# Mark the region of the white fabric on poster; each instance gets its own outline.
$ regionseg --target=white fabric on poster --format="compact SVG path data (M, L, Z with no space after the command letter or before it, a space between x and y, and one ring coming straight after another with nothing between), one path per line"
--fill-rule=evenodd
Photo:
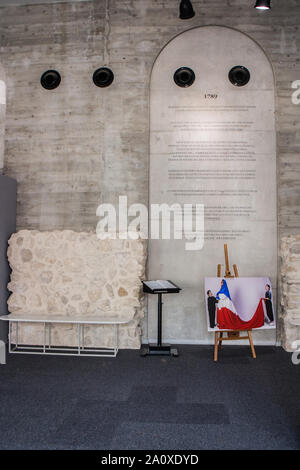
M224 294L219 294L219 297L220 299L217 305L217 309L226 308L230 310L237 315L238 315L234 305L232 301Z

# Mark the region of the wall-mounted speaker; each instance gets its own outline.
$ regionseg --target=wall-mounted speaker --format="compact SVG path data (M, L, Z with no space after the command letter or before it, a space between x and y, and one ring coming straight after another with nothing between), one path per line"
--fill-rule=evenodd
M228 76L231 83L234 85L239 87L244 86L249 82L250 78L250 73L248 69L246 67L242 66L234 66L230 71Z
M93 81L96 86L101 87L107 87L112 84L113 80L114 80L114 76L113 71L106 67L102 67L94 71L93 77Z
M175 71L174 76L174 80L177 85L181 87L186 87L184 88L191 86L194 82L195 78L195 74L193 70L187 67L181 67Z
M61 81L61 78L60 73L54 70L48 70L42 74L40 81L42 86L46 89L48 90L52 90L58 87Z

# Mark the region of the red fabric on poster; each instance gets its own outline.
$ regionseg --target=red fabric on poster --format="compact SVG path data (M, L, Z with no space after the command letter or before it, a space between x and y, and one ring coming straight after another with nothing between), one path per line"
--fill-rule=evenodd
M241 320L239 316L235 314L230 310L224 307L220 309L217 309L217 322L219 329L242 330L246 330L250 329L259 328L264 325L264 314L263 303L264 299L262 297L258 304L256 311L251 320L247 321Z

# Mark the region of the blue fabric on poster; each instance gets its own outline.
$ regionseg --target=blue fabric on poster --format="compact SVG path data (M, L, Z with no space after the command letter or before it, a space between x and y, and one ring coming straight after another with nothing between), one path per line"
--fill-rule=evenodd
M219 299L219 294L223 294L226 295L231 301L231 299L228 287L226 282L223 278L223 284L222 288L218 291L216 295L216 299L218 299L219 301L220 297Z

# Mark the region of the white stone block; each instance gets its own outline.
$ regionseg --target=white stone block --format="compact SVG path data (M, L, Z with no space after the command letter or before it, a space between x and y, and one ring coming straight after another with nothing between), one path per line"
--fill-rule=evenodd
M281 300L281 310L280 314L282 327L282 346L288 351L293 351L292 345L293 341L300 340L300 326L295 325L300 319L300 258L299 254L300 248L300 235L290 235L283 238L281 242L281 250L280 254L281 260L281 266L280 270L281 278L280 282Z
M0 340L0 364L6 364L6 346L4 342L5 341Z
M141 343L141 321L144 315L142 287L141 281L144 276L146 257L146 246L144 240L99 240L93 232L74 232L69 230L49 232L23 230L12 235L9 241L8 256L12 272L8 288L12 293L8 300L9 311L29 313L62 314L70 318L78 314L96 314L100 312L118 319L128 318L130 323L120 326L120 348L139 348ZM113 328L109 326L88 326L86 330L86 345L93 347L107 347L113 345ZM77 328L69 325L54 325L52 329L52 344L72 346L77 344ZM34 324L22 325L19 329L19 343L41 344L43 340L42 327Z

